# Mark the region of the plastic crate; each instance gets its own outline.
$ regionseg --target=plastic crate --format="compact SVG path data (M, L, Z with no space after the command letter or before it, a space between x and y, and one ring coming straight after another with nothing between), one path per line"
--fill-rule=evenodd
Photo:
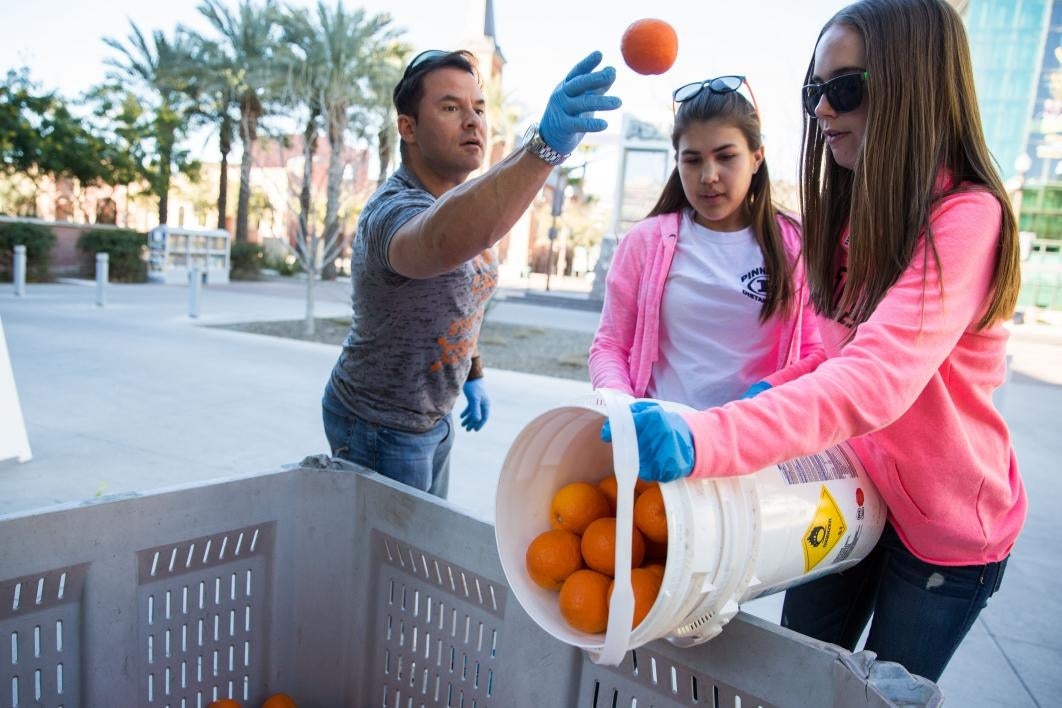
M448 504L371 474L338 468L326 459L310 458L300 465L265 474L147 494L116 497L0 518L0 706L202 708L216 697L230 695L255 708L271 693L285 691L303 708L453 706L637 708L681 706L840 706L939 705L938 687L865 653L854 655L740 613L713 642L688 650L657 641L630 653L619 668L600 667L538 628L509 593L499 561L491 525L465 515Z

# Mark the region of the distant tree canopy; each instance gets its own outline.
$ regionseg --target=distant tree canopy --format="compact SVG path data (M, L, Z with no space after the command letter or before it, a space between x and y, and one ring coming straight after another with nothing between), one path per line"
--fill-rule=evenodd
M0 174L24 174L36 185L42 176L69 177L84 185L133 186L157 199L159 223L167 223L171 179L182 172L195 181L202 167L182 145L193 131L209 127L216 138L221 165L216 200L219 227L224 227L227 210L229 153L237 142L242 149L234 235L237 241L246 240L252 205L251 170L257 136L300 133L310 158L319 140L329 146L323 222L320 229L303 229L331 241L342 236L351 213L341 209L341 191L349 144L376 151L380 161L379 179L385 178L397 144L390 93L412 51L389 15L345 8L342 0L320 0L310 8L296 8L277 0L201 0L197 9L209 28L202 32L180 25L170 30L143 30L132 20L124 38L102 37L110 51L105 79L74 102L34 85L27 69L9 71L0 89ZM309 171L303 173L297 207L303 222L311 217ZM514 120L503 110L495 116L505 131ZM493 104L500 101L501 93L487 86Z
M22 173L34 181L44 176L75 178L83 184L112 183L114 178L114 166L122 160L101 136L91 130L83 120L72 115L65 101L53 92L42 92L30 80L27 69L9 71L0 89L0 168L5 174Z

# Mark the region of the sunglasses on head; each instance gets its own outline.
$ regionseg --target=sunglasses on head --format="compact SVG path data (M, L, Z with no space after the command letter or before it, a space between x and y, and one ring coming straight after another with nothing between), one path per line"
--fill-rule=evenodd
M737 91L743 84L748 88L754 108L758 112L758 108L754 94L751 87L744 76L732 75L727 75L687 84L673 90L673 100L675 104L681 103L693 99L706 89L715 94L724 94Z
M824 94L833 110L838 113L845 113L855 110L861 105L864 95L864 83L869 77L869 72L862 71L838 76L825 82L811 83L803 86L801 90L803 106L808 115L814 118L817 105Z
M452 52L441 50L435 50L434 49L424 51L415 56L406 67L403 75L403 79L408 77L420 66L426 62L445 56Z

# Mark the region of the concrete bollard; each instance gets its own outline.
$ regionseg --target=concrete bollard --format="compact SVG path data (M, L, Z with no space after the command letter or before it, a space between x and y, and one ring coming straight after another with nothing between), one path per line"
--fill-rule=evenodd
M16 297L21 297L25 295L26 276L27 266L27 258L25 245L14 245L13 276L14 292Z
M189 272L189 318L198 318L199 316L202 279L201 271L197 268L192 268Z
M106 288L109 277L109 254L104 252L100 252L96 254L96 305L103 308L106 304Z

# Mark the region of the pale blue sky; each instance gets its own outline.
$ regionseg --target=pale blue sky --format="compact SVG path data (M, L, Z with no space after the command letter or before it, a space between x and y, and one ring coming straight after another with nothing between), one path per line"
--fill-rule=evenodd
M590 50L599 49L620 74L613 92L624 100L625 108L645 120L665 124L670 121L670 91L679 84L727 73L746 74L760 104L772 173L778 178L793 179L799 146L800 114L798 91L820 27L846 2L839 0L807 0L799 5L788 0L748 0L744 2L698 2L694 0L615 0L608 2L577 0L495 0L496 37L506 59L503 88L526 109L526 119L538 118L552 87ZM0 0L3 26L0 30L0 71L25 64L38 82L72 97L100 80L104 73L103 59L111 51L100 41L103 35L125 37L130 18L143 29L172 30L179 22L203 29L194 0L170 0L160 4L134 0L97 0L91 3L53 0ZM362 6L373 12L389 11L415 48L457 48L467 34L470 11L465 0L448 3L431 0L365 0L346 7ZM670 71L659 77L641 77L624 66L619 50L620 37L628 24L647 15L670 21L679 35L679 59ZM296 5L312 4L305 0L293 0Z

